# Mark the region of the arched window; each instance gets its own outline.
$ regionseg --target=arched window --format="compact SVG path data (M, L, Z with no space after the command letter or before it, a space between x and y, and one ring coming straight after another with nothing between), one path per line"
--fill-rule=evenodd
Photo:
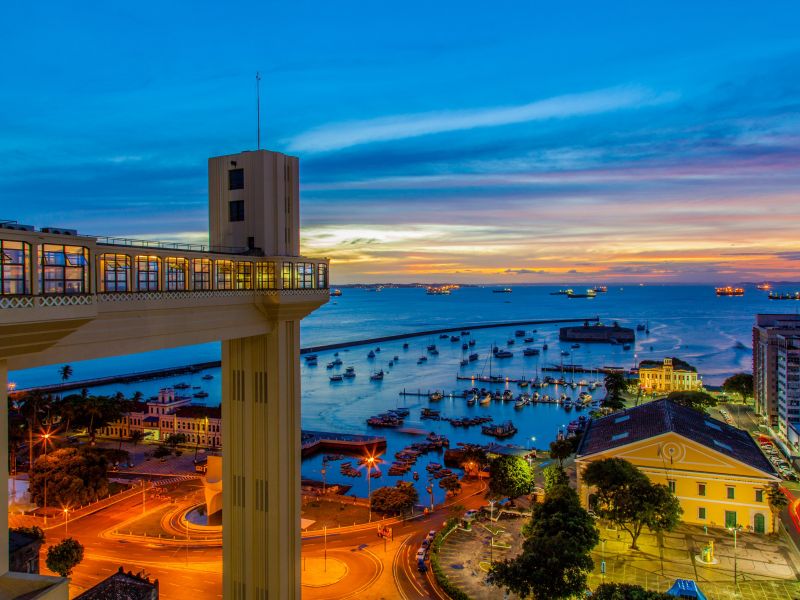
M126 292L130 290L129 275L131 267L131 258L123 254L104 254L100 256L100 269L101 275L99 283L100 292Z
M185 258L175 257L167 257L165 261L166 289L172 291L179 291L187 289L188 279L188 262Z
M234 288L234 262L227 260L215 260L216 272L216 289L221 290L229 290Z
M160 258L156 256L136 256L137 282L137 291L159 291L160 287Z
M41 256L42 271L41 276L41 286L43 294L80 294L89 293L89 273L88 269L89 257L89 250L85 247L51 244L43 244Z
M247 290L252 289L253 263L249 262L236 262L236 276L235 287L236 289Z
M0 240L0 295L24 295L31 294L30 245L24 242L5 240Z
M194 290L208 290L212 289L212 261L209 259L193 259L192 263L193 267L192 273Z

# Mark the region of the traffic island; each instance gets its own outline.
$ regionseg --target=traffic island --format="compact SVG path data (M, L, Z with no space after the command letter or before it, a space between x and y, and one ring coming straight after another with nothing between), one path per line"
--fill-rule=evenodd
M304 557L302 561L302 586L306 587L319 588L333 585L344 579L348 572L348 567L343 561L333 557L323 558L325 557Z

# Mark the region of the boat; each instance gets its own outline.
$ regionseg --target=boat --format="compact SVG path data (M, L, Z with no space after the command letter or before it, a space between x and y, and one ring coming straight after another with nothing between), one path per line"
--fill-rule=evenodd
M535 356L539 355L539 350L534 348L533 348L528 347L523 350L523 355L526 356Z
M469 346L467 343L463 343L462 346L462 350L468 350Z
M436 420L440 418L440 411L428 408L422 408L420 413L421 419L431 419Z
M520 399L516 401L514 407L516 409L520 409L524 407L527 403L525 400Z
M468 361L473 362L473 361L477 361L479 358L479 354L477 353L471 353L468 357Z
M532 343L534 342L534 338L532 337L525 337L523 341L525 343Z
M717 296L744 296L744 289L739 287L726 286L714 288Z
M418 481L419 479L419 473L415 471L413 474L413 477L414 481Z
M629 344L623 344L623 350L627 351L631 349L631 345Z
M407 349L409 348L409 344L407 342L403 344L403 349Z
M371 359L375 358L376 355L374 351L373 352L372 350L368 353L367 358Z
M580 348L580 344L579 343L575 343L571 345L571 348L576 349Z
M421 356L417 361L417 363L418 365L427 362L427 357L425 356Z
M544 351L548 350L548 345L546 342L544 345L543 343L542 350Z
M449 335L446 333L442 333L444 334L440 334L439 337L441 339L448 339Z
M339 366L343 364L343 361L338 357L338 353L337 352L337 357L333 362L334 365Z
M313 358L306 361L306 365L311 366L317 366L318 362L316 358Z
M603 285L597 285L590 289L592 289L596 293L606 293L608 290L607 286Z
M316 360L318 357L318 355L316 354L308 354L304 356L304 357L306 361L312 360Z
M515 337L524 337L525 335L525 331L523 330L516 330L515 333Z
M336 297L342 296L342 291L339 289L332 289L329 296Z
M451 342L456 342L460 341L460 338L461 337L453 335L455 336L451 336L450 339Z
M553 292L550 292L550 295L568 295L573 293L573 289L569 288L567 289L561 289L557 291Z
M513 352L506 350L498 350L494 352L494 357L500 359L508 358L512 358L513 356Z
M463 336L465 336L470 335L470 331L468 330L463 330L459 333Z
M379 371L374 373L370 376L370 380L373 381L379 381L383 380L384 376L384 372L385 371L381 370Z
M790 293L782 293L784 294L771 292L767 295L770 300L800 300L800 292Z
M564 356L568 356L571 354L568 351L564 350L562 352L561 350L561 355Z
M515 344L515 340L512 338L511 338L507 340L507 345L510 346Z
M182 382L175 384L173 387L178 390L188 389L191 387L189 383Z
M767 282L763 282L756 285L757 289L766 291L771 289L771 284Z
M431 344L427 346L427 351L429 352L433 352L437 350L437 348L435 344Z
M636 330L642 332L640 331L645 331L646 327L644 323L640 323L636 325Z
M492 397L491 394L486 393L480 400L479 403L482 406L490 405Z
M498 425L485 425L481 427L481 432L485 435L496 437L501 439L511 437L519 431L510 420L506 422Z
M587 289L585 293L568 293L567 296L569 298L594 298L597 293L592 289Z
M329 380L332 382L339 382L343 381L344 376L341 374L337 374L329 376Z
M335 362L328 362L326 366L327 369L332 369L336 366Z
M428 286L426 289L426 295L451 295L451 286Z
M439 355L439 353L438 349L434 348L433 350L430 350L430 354L435 356L438 355Z
M389 368L394 366L394 362L395 361L391 360L388 363Z
M350 379L355 378L356 374L354 370L350 370L348 369L342 376L344 377L342 378Z
M472 339L468 342L468 344L471 348L472 347L476 345L476 340Z
M512 293L513 289L507 287L505 288L493 289L492 292L495 293Z
M466 403L467 403L468 406L474 406L477 402L477 398L474 394L469 398L468 398Z
M205 374L207 375L203 375L201 379L208 381L213 379L214 377L214 376L210 374Z
M195 398L207 398L209 395L209 393L204 391L200 391L193 394L194 399Z
M466 366L469 364L469 360L467 359L463 359L460 361L460 365L461 367Z
M432 401L441 401L443 397L443 396L442 392L436 391L429 395L429 400Z

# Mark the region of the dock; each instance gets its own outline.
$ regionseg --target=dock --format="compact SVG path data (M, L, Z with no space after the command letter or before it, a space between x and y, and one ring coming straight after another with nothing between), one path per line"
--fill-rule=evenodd
M336 452L341 452L358 455L370 453L374 454L386 448L386 438L382 436L377 436L314 431L310 430L302 430L301 434L302 446L300 455L304 458L321 451Z

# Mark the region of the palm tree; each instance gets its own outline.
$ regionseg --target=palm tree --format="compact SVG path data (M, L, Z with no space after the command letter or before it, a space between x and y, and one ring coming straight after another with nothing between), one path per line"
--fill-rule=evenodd
M768 501L772 514L772 530L773 534L777 533L777 522L778 516L783 509L788 505L789 501L787 497L778 483L772 483L767 490Z
M129 439L133 444L134 448L143 440L145 436L142 430L135 430L131 432Z
M59 369L59 374L61 378L62 382L66 382L73 374L73 370L71 366L67 364L63 366Z

